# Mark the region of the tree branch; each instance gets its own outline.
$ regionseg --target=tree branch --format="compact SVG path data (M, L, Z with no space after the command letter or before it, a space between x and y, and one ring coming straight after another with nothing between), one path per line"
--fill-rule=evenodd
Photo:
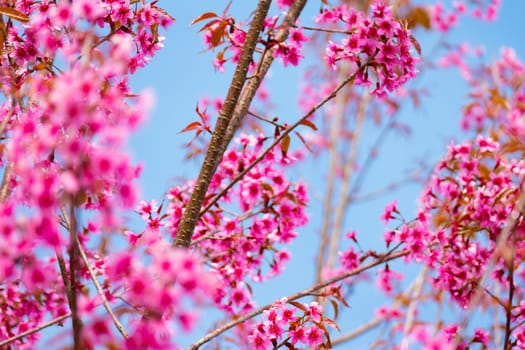
M0 347L4 348L3 347L32 334L36 333L44 329L61 322L70 317L72 313L68 313L47 322L41 325L12 337L2 341L0 341Z
M358 109L356 115L356 124L350 144L349 158L344 160L343 169L342 182L339 191L340 194L338 203L335 209L334 222L332 234L330 236L329 249L326 266L331 269L334 265L338 256L337 254L341 237L341 232L343 228L343 222L349 203L347 202L347 198L350 194L350 187L354 168L357 158L362 132L363 125L366 115L367 108L371 97L369 90L365 88L362 93L361 98L358 104Z
M242 120L247 113L250 105L263 79L266 75L268 70L273 62L274 58L274 51L277 49L278 45L275 46L264 52L256 69L256 74L253 78L249 80L239 100L239 103L236 107L226 133L224 136L223 147L226 149L240 125ZM290 27L294 27L297 20L306 4L307 0L295 0L290 7L284 19L280 25L279 30L274 38L276 42L280 43L285 41L289 34Z
M69 224L70 239L69 250L69 294L69 301L72 317L72 322L74 346L74 350L82 350L81 338L82 324L78 314L78 309L76 287L77 282L76 278L77 272L77 259L78 251L76 243L78 239L77 230L77 224L75 212L76 207L75 204L75 198L72 194L70 197Z
M361 325L352 331L336 339L331 342L333 347L340 345L361 335L375 328L386 320L383 318L377 317L367 323Z
M81 258L86 267L91 278L102 301L103 305L119 332L124 338L129 337L123 326L118 319L114 313L100 284L98 281L91 265L80 242L77 236L76 244Z
M400 246L398 245L374 261L350 271L322 282L316 284L300 292L298 292L287 297L287 301L292 301L311 294L327 286L345 279L354 276L379 265L402 257L408 254L409 250L404 250L397 252L394 251ZM189 350L197 350L201 346L207 343L221 334L230 329L258 315L271 308L275 303L271 303L259 308L224 325L212 331L186 349Z
M317 259L316 274L315 282L320 282L322 279L322 273L326 258L326 252L329 240L330 219L333 211L332 205L337 164L337 147L340 134L343 124L343 119L345 99L342 93L335 101L334 113L330 119L330 137L328 173L326 183L326 191L324 199L322 224L320 234L320 241ZM342 65L339 75L344 76L348 74L349 65L347 64Z
M222 158L224 151L224 137L234 111L239 99L240 94L245 83L247 74L258 38L271 3L271 0L260 0L257 7L240 56L227 96L219 114L217 122L202 166L197 181L196 185L192 193L190 200L185 209L179 225L174 243L174 245L179 246L188 247L190 243L199 215L200 210L210 183Z

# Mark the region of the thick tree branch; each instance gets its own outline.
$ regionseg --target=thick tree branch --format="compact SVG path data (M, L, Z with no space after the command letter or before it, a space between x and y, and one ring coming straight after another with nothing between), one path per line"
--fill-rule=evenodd
M188 247L190 243L199 215L200 210L210 183L222 158L224 151L224 137L245 82L256 44L272 0L260 0L257 7L240 56L227 96L219 114L206 155L190 200L186 207L182 218L180 222L175 240L174 245Z
M395 251L399 246L397 246L374 261L359 267L355 269L317 284L304 290L291 295L286 298L289 302L309 295L325 287L361 273L382 264L402 257L408 254L409 250ZM271 308L275 303L271 303L257 309L222 326L209 333L199 340L190 346L187 350L197 350L201 346L207 343L220 335L226 331L258 315Z
M246 86L243 90L239 102L234 111L231 121L228 126L226 134L223 140L223 149L226 149L240 125L242 120L247 113L250 105L263 79L266 75L274 59L274 52L278 47L277 45L265 51L258 64L256 70L256 75L247 82ZM297 20L306 4L307 0L295 0L289 9L284 19L278 28L280 28L275 37L275 41L279 43L285 41L289 34L290 27L294 27Z

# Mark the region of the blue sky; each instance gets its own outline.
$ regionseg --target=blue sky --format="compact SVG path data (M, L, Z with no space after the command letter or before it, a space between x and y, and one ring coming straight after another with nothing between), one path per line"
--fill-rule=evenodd
M230 65L225 74L216 73L211 64L214 54L205 52L198 26L190 27L190 21L205 11L222 11L228 1L209 0L205 1L158 1L177 21L166 33L165 47L148 67L132 78L132 85L138 90L148 87L154 89L157 101L155 109L146 124L133 138L130 145L135 160L143 162L145 166L141 182L143 198L159 198L175 182L175 178L196 176L198 163L183 160L184 153L181 147L190 137L177 133L196 117L194 110L197 102L201 97L224 96L233 70ZM467 92L466 86L456 70L427 74L418 84L431 89L431 95L424 102L425 107L416 111L410 108L403 109L400 119L414 130L410 139L392 135L387 138L376 162L364 182L365 189L374 189L405 176L407 168L414 167L418 160L423 158L431 163L439 158L452 137L459 141L464 137L459 131L460 107ZM465 18L459 27L453 30L447 38L447 42L456 43L468 41L474 46L485 45L488 59L497 58L501 46L514 47L521 58L525 58L524 25L525 2L516 0L504 1L497 22L487 23ZM256 286L255 294L260 305L307 287L311 282L321 207L318 201L313 200L310 206L311 223L300 231L300 236L292 248L293 258L284 274L265 286ZM379 220L383 206L396 197L404 213L408 215L414 213L420 188L416 183L382 198L351 208L346 219L346 227L360 230L366 245L375 246L383 234L384 226ZM297 104L298 84L301 79L301 67L283 70L276 66L271 72L268 88L276 108L272 113L292 122L302 114ZM372 316L373 307L382 295L368 288L355 294L350 301L351 309L345 312L343 330L350 330ZM319 163L326 159L322 158L307 162L290 176L310 181L310 188L324 189L323 176L310 176L305 174L319 174ZM424 55L437 42L438 36L419 31L414 33L421 43ZM233 0L231 12L245 18L256 2ZM320 1L310 1L301 21L307 24L319 9ZM365 347L365 342L354 345Z

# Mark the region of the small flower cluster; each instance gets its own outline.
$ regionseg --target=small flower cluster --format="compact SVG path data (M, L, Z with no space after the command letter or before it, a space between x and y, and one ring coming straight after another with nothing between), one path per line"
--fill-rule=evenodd
M280 161L284 166L294 161L290 155L280 160L274 152L269 152L266 157L251 170L222 198L221 203L204 214L197 226L193 238L197 242L195 246L210 263L213 271L221 278L221 285L214 300L227 312L234 313L250 310L253 306L248 279L259 282L278 274L283 270L286 263L290 258L290 253L282 246L290 243L297 235L296 228L305 225L308 219L305 210L308 199L305 186L300 183L293 183L287 180L282 169L278 165ZM236 145L226 152L209 188L208 199L220 191L261 153L266 137L242 134L236 141ZM168 230L175 234L185 204L189 198L188 191L192 186L190 182L186 187L174 187L168 193ZM241 211L234 217L229 218L231 211ZM271 260L268 272L264 262Z
M329 335L326 326L327 325L337 328L334 322L323 315L320 305L316 301L309 304L303 304L296 302L289 302L285 299L282 299L271 308L264 312L264 317L259 323L255 324L251 333L248 337L250 348L257 350L265 350L271 348L276 348L281 346L293 349L300 345L306 345L311 348L331 348L326 345L329 340ZM300 315L295 315L298 310Z
M107 291L112 300L117 298L133 309L136 316L129 321L131 328L129 339L118 341L123 343L121 348L130 349L159 349L170 348L174 346L176 326L185 332L191 330L198 316L193 306L201 304L210 299L215 289L215 280L212 274L205 271L204 266L197 255L182 249L176 250L165 240L142 240L145 251L142 255L136 250L115 254L101 265L102 274L107 281L112 281L111 288L113 292ZM106 315L99 317L93 314L96 303L89 299L84 306L85 318L93 321L84 334L84 342L91 346L100 345L104 337L119 339L113 334L110 318ZM106 324L106 327L100 327L100 323ZM148 265L143 261L149 261Z
M246 36L246 31L233 18L228 16L224 13L222 16L212 13L206 13L192 21L195 23L205 19L214 18L206 23L202 29L204 33L204 42L208 50L222 47L215 58L213 64L216 69L221 72L225 72L224 64L228 62L236 63L239 59ZM300 60L305 57L301 53L304 42L308 41L301 28L291 28L287 39L283 41L278 41L275 38L279 29L278 16L265 18L263 29L257 43L261 45L260 52L265 52L272 49L275 58L279 58L285 67L289 65L297 66ZM287 0L282 0L278 3L281 8L292 4Z
M466 130L474 130L479 133L491 128L502 129L506 133L521 139L525 136L525 124L521 116L525 113L525 67L523 63L517 56L514 50L503 47L500 59L490 65L482 65L471 74L472 79L468 79L472 89L470 94L471 100L465 105L461 125Z
M370 6L371 10L370 16L347 5L343 5L330 9L326 9L315 19L318 24L341 24L343 29L349 34L338 42L330 41L326 51L326 60L330 67L335 70L343 62L347 62L352 68L350 72L357 70L366 64L366 68L359 74L356 83L364 86L372 84L370 78L372 74L375 78L375 88L372 93L378 96L385 96L387 90L392 92L415 76L418 59L412 55L411 49L414 44L417 51L419 46L406 27L394 18L391 7L382 2L375 2Z

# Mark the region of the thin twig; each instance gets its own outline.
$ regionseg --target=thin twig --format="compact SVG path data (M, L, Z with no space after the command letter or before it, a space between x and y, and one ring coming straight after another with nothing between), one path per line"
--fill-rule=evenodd
M248 111L247 114L260 120L270 124L280 129L284 128L284 126L279 124L274 120L269 119L259 115L251 111Z
M506 307L506 319L505 324L504 349L511 347L510 342L511 331L512 313L512 306L514 295L515 286L514 283L514 271L515 249L515 230L512 230L512 235L513 239L512 246L508 248L510 249L510 253L504 259L508 265L509 284L508 299Z
M343 34L350 35L354 32L349 30L333 29L307 26L299 25L294 25L293 27L311 31L325 32L328 33Z
M421 182L421 176L416 174L417 175L411 175L401 180L391 183L386 186L373 190L367 193L361 195L349 196L349 200L351 203L362 202L373 200L386 194L387 193L397 190L402 187L408 185L415 184L413 183Z
M88 270L90 276L102 301L104 307L108 313L114 324L123 337L127 339L128 335L123 326L119 321L113 311L105 294L103 289L98 281L96 276L91 265L81 244L77 237L76 244L77 242L77 248L79 252L81 258L84 264Z
M8 163L5 168L2 180L0 187L0 202L5 202L9 193L9 184L11 175L13 168L11 163ZM0 124L0 134L3 134L11 117L13 113L14 107L14 101L6 115Z
M394 251L400 246L398 245L374 261L350 271L317 284L302 291L291 295L286 298L289 302L309 295L325 287L361 273L379 265L402 257L408 254L409 250L404 250L396 252ZM212 331L187 348L189 350L197 350L201 346L207 343L220 335L226 331L258 315L271 308L275 303L271 303L259 308L224 325Z
M355 329L348 333L332 341L332 346L336 346L342 344L359 336L375 328L385 321L385 318L381 317L378 317L366 323L361 325Z
M0 347L3 347L32 334L36 333L44 329L61 322L70 317L71 317L71 312L65 314L47 322L43 324L31 329L12 337L7 339L0 342Z
M378 316L370 321L358 327L344 335L332 341L332 345L340 345L361 335L374 328L384 322L388 321L388 318ZM403 303L402 300L408 299L413 292L416 287L417 287L418 279L415 279L396 300L393 304L393 308L397 308Z

